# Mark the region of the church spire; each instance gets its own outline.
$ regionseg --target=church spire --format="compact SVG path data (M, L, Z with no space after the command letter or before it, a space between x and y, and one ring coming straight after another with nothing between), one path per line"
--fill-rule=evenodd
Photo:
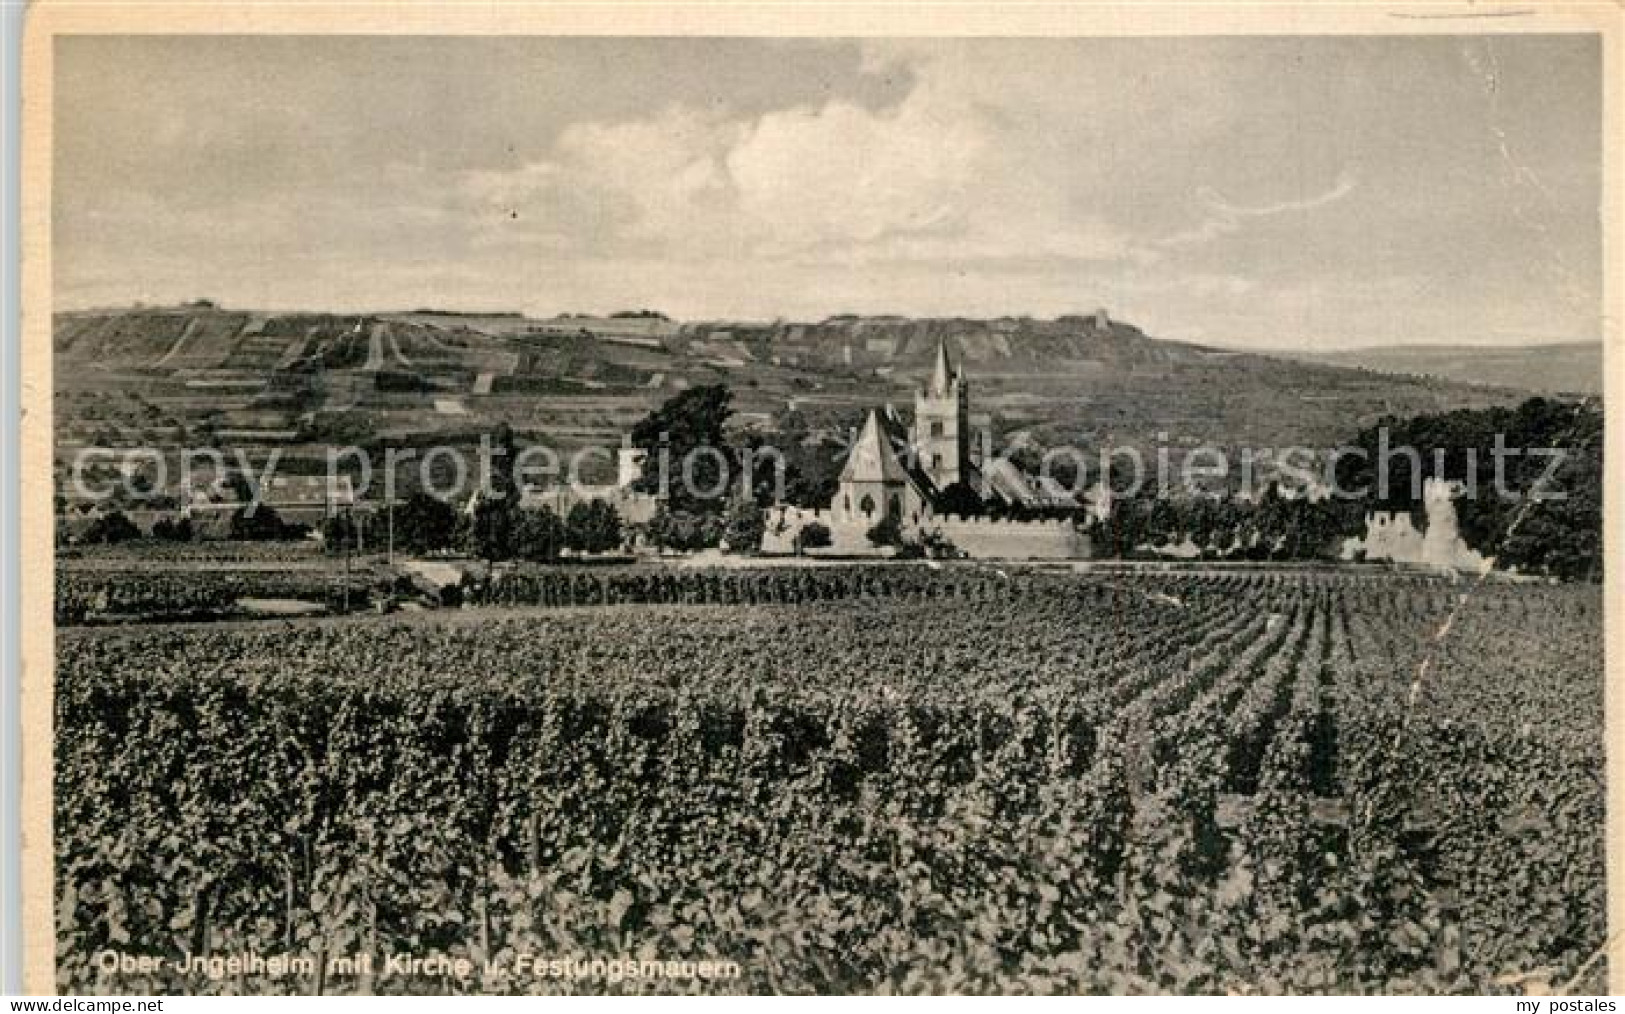
M934 369L928 390L933 396L943 396L949 394L950 386L954 379L954 375L949 363L946 347L945 339L939 339Z

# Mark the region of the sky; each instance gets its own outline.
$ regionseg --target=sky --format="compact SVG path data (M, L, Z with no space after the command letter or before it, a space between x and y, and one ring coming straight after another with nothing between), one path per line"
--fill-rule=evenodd
M815 320L838 313L1046 317L1103 308L1159 337L1259 348L1589 340L1601 337L1601 54L1595 36L863 40L309 37L77 37L56 42L53 221L57 308L213 299L226 307L352 311L429 307L552 314L655 308L681 319Z

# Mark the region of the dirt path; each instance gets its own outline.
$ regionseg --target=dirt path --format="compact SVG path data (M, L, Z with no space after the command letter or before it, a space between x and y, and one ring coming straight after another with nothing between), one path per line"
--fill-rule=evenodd
M394 356L402 366L409 368L414 368L415 364L410 358L403 353L398 343L397 337L392 330L388 332L388 339L389 347ZM379 327L386 326L380 324Z
M368 358L361 368L365 372L377 372L383 369L385 364L384 337L383 325L379 323L372 326L369 330L369 349Z
M193 338L198 329L198 319L194 317L189 320L186 326L163 357L157 360L153 365L159 367L168 366L181 352L186 343Z

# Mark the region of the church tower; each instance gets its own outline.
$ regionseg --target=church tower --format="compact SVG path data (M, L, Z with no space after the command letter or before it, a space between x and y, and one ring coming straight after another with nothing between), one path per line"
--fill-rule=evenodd
M925 388L916 392L914 425L910 440L920 467L938 490L967 479L967 468L970 457L970 433L968 415L968 385L962 371L951 368L944 342L939 341L934 370Z

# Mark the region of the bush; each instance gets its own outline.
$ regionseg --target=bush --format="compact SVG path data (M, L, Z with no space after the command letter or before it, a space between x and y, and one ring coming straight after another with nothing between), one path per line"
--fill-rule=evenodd
M831 530L824 524L815 521L808 523L801 528L795 537L794 542L795 547L798 552L809 549L826 548L832 544Z
M190 518L182 517L177 519L161 518L154 523L151 534L157 539L165 541L180 542L191 541L195 535Z
M80 536L79 542L93 544L112 544L132 540L140 537L141 533L135 524L122 512L114 510L95 518Z
M896 548L895 558L903 560L916 560L926 558L926 549L920 541L911 539L904 539Z
M886 515L867 531L867 538L872 545L883 548L888 547L901 548L904 542L900 520L892 515Z
M966 555L955 544L938 530L932 530L922 533L919 542L924 555L934 559L957 559Z

